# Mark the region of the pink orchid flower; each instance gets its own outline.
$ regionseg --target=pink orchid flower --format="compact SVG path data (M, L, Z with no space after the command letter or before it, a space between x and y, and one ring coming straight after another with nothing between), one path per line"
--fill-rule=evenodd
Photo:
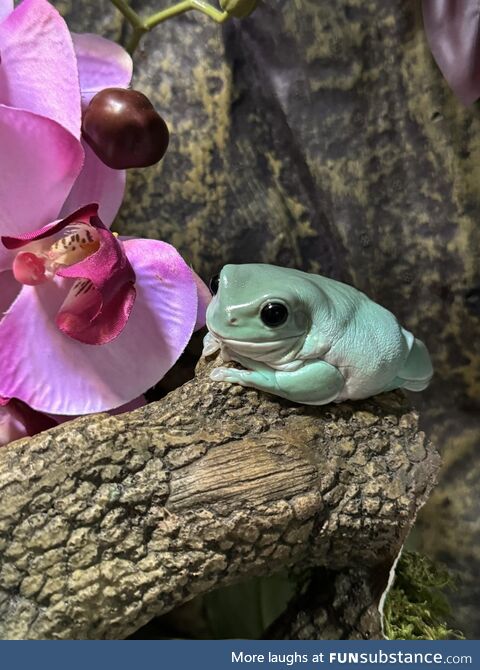
M5 244L0 250L0 397L17 398L37 411L69 416L113 409L133 400L161 379L182 353L195 327L201 327L210 293L173 247L157 240L120 240L107 230L123 198L124 172L109 170L80 140L81 109L97 91L110 86L128 86L131 75L131 60L121 47L94 35L72 36L58 12L45 0L24 0L14 11L11 0L0 0L0 233Z

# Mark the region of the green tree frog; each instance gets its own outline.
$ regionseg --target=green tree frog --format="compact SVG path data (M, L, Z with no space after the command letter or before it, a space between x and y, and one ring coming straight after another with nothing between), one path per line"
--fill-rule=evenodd
M226 265L211 285L214 296L207 310L208 333L205 338L203 356L209 356L219 349L224 362L232 360L241 364L245 369L217 367L211 373L212 380L234 383L268 392L298 403L318 405L350 399L359 399L398 388L419 392L427 387L433 374L430 356L424 343L400 325L393 314L353 287L328 278L292 269L263 264Z

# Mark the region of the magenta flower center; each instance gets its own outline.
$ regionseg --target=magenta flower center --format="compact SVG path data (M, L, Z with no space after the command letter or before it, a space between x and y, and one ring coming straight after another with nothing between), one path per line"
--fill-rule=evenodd
M16 254L13 264L13 272L16 280L22 284L34 286L53 278L59 269L73 265L89 257L99 249L100 245L98 233L94 227L87 223L79 221L70 224L56 234L42 239L36 240L25 246Z

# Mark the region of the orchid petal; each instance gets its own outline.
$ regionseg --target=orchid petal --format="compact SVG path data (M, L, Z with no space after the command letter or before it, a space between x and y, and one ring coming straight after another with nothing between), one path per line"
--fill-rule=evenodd
M129 402L114 409L109 412L112 415L119 415L128 412L130 412L145 406L147 402L145 395L143 394L135 398Z
M81 104L77 65L72 40L67 25L56 9L46 0L24 0L0 25L0 50L2 58L0 72L0 104L27 110L56 121L79 139L81 124Z
M19 397L37 410L55 414L77 415L113 409L132 400L161 379L182 353L192 333L197 313L197 289L192 273L176 250L168 244L152 240L130 240L124 243L126 254L135 272L137 297L127 324L116 340L100 346L92 346L75 341L60 332L55 323L55 318L68 290L69 280L59 278L36 287L24 286L7 314L0 323L0 348L5 360L0 378L0 394L6 397Z
M27 429L23 419L16 410L15 406L9 402L8 404L0 405L0 446L3 446L17 439L19 439L28 435Z
M83 151L80 143L64 128L50 119L44 118L26 111L8 108L0 104L0 144L3 154L9 159L0 161L0 235L17 235L36 228L55 219L81 168L83 157ZM12 256L0 247L0 270L5 269L12 260Z
M0 273L0 320L16 298L21 288L21 286L15 279L11 271L8 270Z
M423 0L423 14L425 31L430 48L437 64L452 90L464 105L469 105L480 97L480 42L478 38L480 22L480 6L478 0Z
M56 425L56 421L50 417L35 411L17 399L10 399L0 398L0 447L20 438L28 436L32 436Z
M197 319L195 325L195 331L205 326L206 322L206 310L212 299L212 296L210 290L200 277L196 273L192 271L193 276L196 284L198 297Z
M92 34L72 34L73 43L77 59L82 101L82 105L87 105L95 94L103 89L112 87L127 88L131 82L133 65L130 55L119 45L103 37Z
M125 187L126 174L125 170L114 170L108 167L100 160L89 146L82 141L85 154L85 163L60 213L61 219L80 207L92 202L99 203L99 216L106 227L110 227L119 209L123 199Z
M109 414L114 415L118 415L138 409L146 405L147 403L146 397L144 395L140 395L129 402L114 409L109 411ZM58 424L67 423L65 422L70 421L75 417L68 415L51 414L47 416L50 416ZM0 408L1 406L1 397L0 399Z
M1 21L5 18L13 11L14 5L13 0L0 0L0 21Z

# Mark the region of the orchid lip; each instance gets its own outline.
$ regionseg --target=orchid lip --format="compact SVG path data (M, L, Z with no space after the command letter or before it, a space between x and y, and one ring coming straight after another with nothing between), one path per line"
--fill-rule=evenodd
M13 264L13 270L16 280L20 283L34 286L53 278L59 269L70 266L87 258L98 250L100 245L95 228L89 224L79 221L70 224L50 238L46 237L38 240L34 240L25 246L16 254Z
M97 215L98 205L92 204L83 207L63 219L17 238L6 236L1 238L4 245L9 251L16 252L13 268L15 278L19 283L32 286L45 283L52 284L57 277L74 280L55 318L56 325L62 333L85 344L104 344L113 340L121 333L129 318L136 296L135 283L136 277L121 242L105 227Z

